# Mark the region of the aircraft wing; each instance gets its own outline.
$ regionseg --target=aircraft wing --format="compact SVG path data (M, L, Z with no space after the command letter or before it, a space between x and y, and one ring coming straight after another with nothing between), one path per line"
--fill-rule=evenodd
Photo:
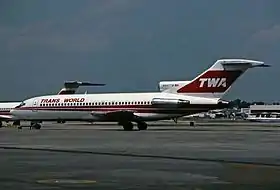
M112 111L104 111L92 112L91 114L94 116L98 117L103 118L103 117L110 120L110 119L115 120L123 120L121 119L128 120L134 120L138 118L139 117L134 114L134 111L130 110L116 110Z
M0 115L0 120L9 120L13 118L13 116L11 115Z

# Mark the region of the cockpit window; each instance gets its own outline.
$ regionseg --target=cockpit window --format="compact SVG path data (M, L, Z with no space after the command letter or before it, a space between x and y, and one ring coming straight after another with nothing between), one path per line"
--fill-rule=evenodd
M24 102L21 103L21 104L15 107L15 108L19 108L27 104Z

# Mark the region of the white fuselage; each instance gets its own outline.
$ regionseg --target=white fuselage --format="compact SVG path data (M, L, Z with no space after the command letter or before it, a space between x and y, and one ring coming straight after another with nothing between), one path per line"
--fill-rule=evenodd
M116 121L113 118L106 117L106 113L112 113L122 111L130 112L140 118L144 121L148 121L165 119L202 112L217 108L218 99L203 98L167 93L109 93L107 94L86 94L64 95L58 95L42 96L29 99L23 102L23 105L19 108L12 110L11 113L22 120L57 120L59 119L81 121ZM186 107L180 108L172 106L156 106L152 105L153 98L189 100L190 104Z

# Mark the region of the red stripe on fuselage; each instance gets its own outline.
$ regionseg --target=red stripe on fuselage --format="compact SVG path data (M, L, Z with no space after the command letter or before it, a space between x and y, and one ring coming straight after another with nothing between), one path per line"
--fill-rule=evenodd
M133 111L139 113L188 113L193 111L198 112L206 111L212 109L217 109L219 105L204 105L199 104L195 105L192 105L188 107L178 108L171 108L173 107L167 108L161 108L155 107L151 105L126 105L106 106L53 106L49 106L27 107L23 107L17 109L19 110L25 110L56 111L89 111L87 112L102 111L106 112L110 111L127 110Z
M11 115L10 111L0 111L0 115Z

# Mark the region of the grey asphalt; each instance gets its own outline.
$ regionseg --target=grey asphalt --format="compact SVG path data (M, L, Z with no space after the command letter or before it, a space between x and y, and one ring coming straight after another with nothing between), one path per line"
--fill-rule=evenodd
M41 130L30 130L26 128L19 130L15 128L0 128L0 189L162 189L191 189L195 190L214 189L280 189L280 144L279 127L273 126L250 125L229 123L208 125L204 123L194 127L188 126L186 122L180 122L176 125L169 121L152 123L147 131L122 131L121 127L110 123L84 124L75 123L57 124L45 123Z

